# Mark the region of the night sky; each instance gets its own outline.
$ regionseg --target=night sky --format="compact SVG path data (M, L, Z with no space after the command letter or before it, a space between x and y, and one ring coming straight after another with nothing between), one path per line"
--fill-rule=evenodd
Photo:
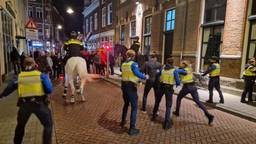
M53 0L53 2L56 7L64 18L65 22L65 26L64 26L66 34L67 33L69 33L74 30L82 32L83 31L82 27L83 21L83 16L82 14L84 6L84 1L82 0ZM75 12L71 15L67 14L66 11L67 7L71 7L74 11Z

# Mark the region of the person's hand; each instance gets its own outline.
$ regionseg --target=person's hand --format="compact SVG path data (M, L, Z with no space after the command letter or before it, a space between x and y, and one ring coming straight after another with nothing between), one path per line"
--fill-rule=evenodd
M145 75L147 81L149 79L149 75Z

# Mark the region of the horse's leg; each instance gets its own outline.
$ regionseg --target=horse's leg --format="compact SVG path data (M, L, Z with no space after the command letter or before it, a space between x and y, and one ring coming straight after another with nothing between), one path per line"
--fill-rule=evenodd
M85 102L84 92L84 88L86 81L86 79L85 78L81 78L80 90L80 94L83 102L84 100Z
M74 79L74 77L73 76L69 76L69 82L71 89L71 98L70 102L73 103L75 102L75 96L74 98L75 92Z
M67 74L65 74L64 83L64 87L63 98L66 98L67 95L68 85L69 82Z

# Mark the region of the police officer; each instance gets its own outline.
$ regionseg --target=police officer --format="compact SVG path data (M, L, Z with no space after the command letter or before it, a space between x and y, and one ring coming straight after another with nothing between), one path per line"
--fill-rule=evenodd
M137 84L139 81L139 79L146 79L146 76L139 71L138 65L137 63L133 61L135 57L135 51L131 50L128 50L126 54L127 56L127 61L123 63L121 68L122 72L122 84L121 88L122 88L124 104L123 109L122 116L122 120L120 124L121 127L124 127L126 120L129 103L131 104L131 111L130 124L130 128L128 134L132 136L134 135L138 135L140 131L138 130L140 129L136 129L137 105L138 107L137 100L138 102L137 88Z
M213 103L213 90L214 88L218 91L220 99L219 103L224 103L224 98L222 92L220 88L220 64L218 62L218 57L214 56L210 59L210 65L207 70L207 72L206 70L202 76L204 76L208 74L209 74L210 79L209 82L208 86L209 94L209 100L206 101L209 103Z
M145 73L149 75L149 79L146 82L144 90L142 105L142 111L145 112L146 112L147 98L148 94L152 87L154 90L155 99L156 97L159 84L159 79L157 77L157 72L158 74L161 68L161 62L160 64L157 60L157 56L156 55L152 55L150 61L146 62L145 67Z
M179 75L175 69L173 65L173 60L172 58L168 58L165 66L163 70L161 70L160 75L160 85L156 99L153 111L153 115L152 119L153 121L155 120L157 116L157 112L159 108L159 105L161 101L163 95L165 94L166 101L166 105L165 120L163 124L163 128L166 130L171 128L172 124L171 116L172 100L173 92L174 94L173 85L178 85L176 86L180 85Z
M65 66L68 63L71 58L76 58L80 60L84 61L84 63L86 63L84 59L82 57L81 51L84 49L83 44L80 40L77 39L78 35L75 31L72 31L70 34L70 40L66 41L64 44L64 50L66 51L66 55L64 59L66 60L64 60L65 62ZM63 96L64 100L66 100L68 85L67 75L66 77L65 75L65 86ZM71 98L71 103L74 103L75 101L74 95L72 95Z
M187 94L191 94L194 102L201 108L208 119L208 123L209 125L213 122L214 116L210 114L206 108L203 104L204 103L200 102L196 86L195 85L193 78L192 68L190 66L190 62L188 61L182 61L180 65L180 69L175 70L179 73L182 82L183 84L183 86L177 97L176 106L176 110L173 114L177 116L179 116L180 107L181 103L181 101Z
M35 69L35 61L29 57L24 60L24 66L25 70L20 73L18 77L18 81L13 82L11 86L7 87L0 96L7 96L15 90L18 89L18 103L19 109L17 119L17 125L15 131L14 144L21 144L23 139L26 124L31 114L35 114L38 118L44 127L43 134L43 144L52 144L52 117L50 109L48 107L48 103L47 94L51 93L53 88L51 82L46 74L43 74Z
M242 103L246 103L246 100L245 99L248 92L248 102L252 102L252 99L253 87L255 83L256 69L256 63L254 58L253 58L251 59L250 59L246 65L243 73L243 77L245 85L244 90L241 97L241 101Z

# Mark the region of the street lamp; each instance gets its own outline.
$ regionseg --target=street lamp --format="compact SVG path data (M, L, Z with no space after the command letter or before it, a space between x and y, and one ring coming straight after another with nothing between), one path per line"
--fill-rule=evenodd
M57 29L60 30L62 29L62 25L58 24L60 25L57 25Z
M73 14L74 12L74 10L73 9L69 7L66 11L68 14Z

